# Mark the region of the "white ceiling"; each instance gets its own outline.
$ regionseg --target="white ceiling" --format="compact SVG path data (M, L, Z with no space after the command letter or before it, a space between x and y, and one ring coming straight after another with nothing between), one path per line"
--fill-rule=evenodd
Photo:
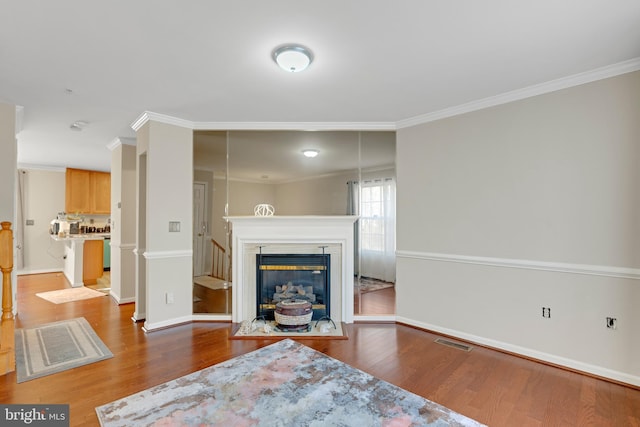
M77 1L0 0L0 100L23 107L22 129L18 136L18 161L23 165L68 166L110 170L110 154L106 146L117 137L135 137L130 126L145 110L194 122L219 123L242 129L242 124L278 122L282 128L304 127L299 122L342 124L352 128L374 124L394 125L424 115L561 78L640 58L640 2L636 0L548 0L528 1L498 0L361 0L339 1L261 0L221 1L115 0L99 2ZM312 50L316 59L304 73L288 74L279 69L271 59L271 51L277 46L292 42L304 44ZM80 119L89 123L81 133L69 130L70 124Z

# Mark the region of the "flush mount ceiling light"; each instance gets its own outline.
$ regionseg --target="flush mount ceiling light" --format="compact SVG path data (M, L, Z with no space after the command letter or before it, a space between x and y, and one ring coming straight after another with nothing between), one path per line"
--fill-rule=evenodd
M290 72L300 72L307 68L313 60L313 56L310 50L300 45L284 45L274 50L272 56L275 62L284 70Z
M303 155L309 158L313 158L317 156L319 153L319 151L315 149L306 149L304 150L303 151Z
M80 120L74 122L70 125L70 129L76 131L82 131L84 127L88 125L88 122Z

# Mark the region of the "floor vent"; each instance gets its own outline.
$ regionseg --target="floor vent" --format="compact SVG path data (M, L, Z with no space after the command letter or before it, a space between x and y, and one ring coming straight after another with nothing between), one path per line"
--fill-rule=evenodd
M451 347L468 352L472 351L472 347L467 345L455 342L440 338L439 338L434 341L437 343Z

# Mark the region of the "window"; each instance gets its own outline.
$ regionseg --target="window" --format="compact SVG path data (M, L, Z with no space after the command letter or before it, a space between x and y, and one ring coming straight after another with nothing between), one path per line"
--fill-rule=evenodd
M395 181L391 178L362 181L361 191L360 210L361 275L391 282L395 282Z

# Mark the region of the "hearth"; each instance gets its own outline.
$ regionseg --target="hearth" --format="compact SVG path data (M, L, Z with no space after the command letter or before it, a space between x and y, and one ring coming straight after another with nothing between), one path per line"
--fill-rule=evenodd
M310 303L313 313L311 320L318 320L325 316L330 316L330 254L256 254L256 317L264 316L266 320L275 320L276 304L294 300Z

